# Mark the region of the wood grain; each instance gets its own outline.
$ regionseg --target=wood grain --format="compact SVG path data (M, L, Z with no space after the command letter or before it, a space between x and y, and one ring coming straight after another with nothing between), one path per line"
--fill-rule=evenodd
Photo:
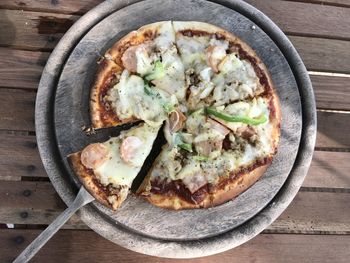
M65 205L56 192L50 182L30 182L24 181L18 182L6 181L2 181L0 185L0 207L27 208L43 209L62 210L65 206Z
M315 151L311 165L307 176L303 184L303 187L320 188L337 189L350 189L350 152L335 152Z
M293 233L343 234L350 234L350 224L349 220L350 216L349 204L350 200L350 193L304 192L299 192L296 196L291 204L282 214L267 230L268 232Z
M0 180L21 180L22 177L48 177L43 167L37 148L36 140L34 136L13 135L4 133L3 132L0 136L1 145L0 143Z
M268 229L268 231L282 233L307 233L350 234L350 223L348 220L350 213L348 206L350 199L350 193L307 192L300 191L290 207ZM29 224L48 224L65 209L65 206L58 196L53 187L49 182L2 182L0 185L0 223ZM83 224L77 217L73 217L67 225L81 226Z
M347 0L289 0L295 2L300 2L311 3L323 5L331 5L343 7L350 7L350 2Z
M68 29L79 16L74 16L49 13L41 13L13 10L0 10L0 35L6 35L6 38L0 38L0 46L7 46L24 49L48 51L53 49L60 38ZM350 73L350 65L348 62L350 59L350 55L348 51L350 48L350 41L346 41L318 38L312 38L296 36L290 36L290 38L300 53L309 70L326 71L331 72Z
M20 88L33 89L37 89L42 72L50 53L44 52L35 52L29 51L15 50L8 48L4 48L0 47L0 87Z
M34 131L34 114L36 93L31 91L11 89L0 89L0 96L1 100L0 107L0 129L7 130L15 130L30 131Z
M318 108L326 109L343 110L350 110L350 78L346 77L322 76L314 75L310 75L313 86L315 94L316 100L316 104Z
M350 39L350 9L331 6L325 6L306 3L275 0L264 1L256 0L248 0L247 2L258 8L273 20L282 30L288 34L295 34L309 36L329 38Z
M342 113L326 112L318 111L317 114L318 126L316 147L321 148L329 148L346 149L350 149L350 133L348 132L350 129L350 113Z
M7 36L0 38L0 46L9 46L22 49L37 50L51 50L54 48L58 41L69 28L78 18L79 16L47 13L41 13L17 10L0 10L0 35Z
M48 177L43 167L37 150L35 136L14 135L3 133L0 137L2 144L0 144L0 180L20 180L25 177ZM307 177L306 178L303 185L304 187L323 188L331 188L350 189L350 174L346 171L350 171L350 153L346 152L332 152L316 151Z
M0 89L0 97L3 98L3 102L0 106L0 116L1 120L0 125L0 129L11 130L19 130L34 131L34 115L35 93L22 90ZM350 149L350 133L344 132L350 129L350 114L318 111L318 133L316 146L320 148L331 148ZM7 109L13 109L10 111Z
M296 48L305 64L308 70L316 71L331 72L346 73L350 73L350 63L348 63L350 56L350 41L335 40L329 39L318 38L314 38L295 36L288 36Z
M0 8L5 9L17 9L30 11L49 12L69 14L83 14L85 13L103 1L104 0L81 0L77 1L61 0L50 0L52 1L44 0L2 0L0 3Z
M36 89L38 86L41 74L44 66L50 53L46 52L13 50L9 48L0 48L0 87L23 88ZM311 75L311 80L312 80L317 102L317 107L325 109L350 110L350 93L343 91L346 90L350 90L350 78L333 76L325 76Z
M346 38L350 39L349 21L350 23L350 10L333 6L329 6L325 7L321 5L316 5L305 3L275 0L269 1L248 0L247 2L258 8L269 16L285 31L289 33L293 33L322 36L325 37ZM83 14L98 4L102 2L101 0L67 1L49 1L41 0L37 1L33 0L18 0L14 1L8 0L3 0L0 4L0 8L7 9L17 9L29 11L49 12L67 14ZM345 0L341 1L330 0L326 1L314 1L319 3L322 2L335 3L344 5Z
M152 263L169 262L199 262L203 263L208 262L268 262L272 263L283 262L287 263L302 262L330 262L345 263L350 256L350 252L348 248L350 244L350 236L343 236L329 235L321 238L317 235L292 235L270 234L262 234L242 245L232 250L212 256L203 258L187 260L178 260L159 258L147 256L127 250L114 244L91 231L82 231L80 230L70 231L60 230L33 259L33 262L55 262L64 255L65 263L76 262L111 262L111 258L115 262L148 262ZM0 248L2 252L0 256L0 262L11 262L40 232L40 230L0 230Z

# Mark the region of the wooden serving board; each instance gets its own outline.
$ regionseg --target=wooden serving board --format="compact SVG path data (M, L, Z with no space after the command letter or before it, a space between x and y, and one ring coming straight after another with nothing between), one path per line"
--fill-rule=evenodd
M208 22L221 27L237 35L253 47L269 69L282 105L282 137L276 158L262 179L235 200L212 209L200 210L171 211L157 208L136 197L131 195L119 211L115 213L96 203L83 209L81 213L82 220L94 230L117 244L145 254L170 257L193 257L213 254L236 246L250 239L265 228L285 209L296 193L302 182L310 162L315 138L315 108L312 88L303 64L288 40L263 14L241 1L219 1L222 5L203 0L180 0L170 1L149 0L126 6L131 1L109 1L102 4L80 19L61 40L49 60L44 72L39 89L36 112L36 122L39 149L46 169L57 191L65 202L70 203L74 196L78 182L67 164L66 158L67 154L80 150L89 143L104 140L119 133L119 128L102 130L92 136L85 136L80 127L89 125L88 106L89 91L96 71L96 62L100 55L116 41L127 33L143 25L158 21L171 20L191 20ZM301 104L299 92L304 100ZM300 139L304 143L299 149Z

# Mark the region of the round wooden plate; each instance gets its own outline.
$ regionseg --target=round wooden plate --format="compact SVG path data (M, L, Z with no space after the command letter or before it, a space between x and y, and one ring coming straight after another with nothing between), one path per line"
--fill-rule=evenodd
M202 256L220 252L238 245L256 235L266 227L284 210L296 193L302 182L310 162L315 138L315 108L312 88L303 64L291 44L272 22L252 7L240 1L220 1L222 5L202 0L189 1L181 0L171 1L150 0L123 7L125 1L109 1L102 4L83 17L67 34L58 45L47 64L41 81L37 100L36 117L38 144L44 164L55 187L65 202L70 203L73 198L77 183L65 160L67 154L80 150L89 143L106 139L110 134L117 135L120 129L104 130L93 136L87 136L80 130L83 125L89 125L88 110L88 95L95 72L97 58L117 40L130 31L152 22L166 20L190 20L203 21L217 25L239 36L256 50L270 71L282 104L282 136L278 153L272 165L260 181L233 201L212 209L204 210L169 211L152 206L140 199L131 196L118 212L114 213L98 204L82 209L81 217L90 227L105 237L121 245L142 253L153 255L172 257L189 257ZM299 90L304 103L300 105ZM300 138L304 142L298 150ZM56 82L60 75L55 97ZM78 40L88 31L79 43ZM97 24L102 17L106 18ZM51 121L54 114L55 122ZM56 136L52 133L54 129Z

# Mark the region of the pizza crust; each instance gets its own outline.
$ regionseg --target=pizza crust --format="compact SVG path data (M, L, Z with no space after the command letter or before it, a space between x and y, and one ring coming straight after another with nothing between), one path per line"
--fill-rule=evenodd
M218 187L220 181L216 186L214 185L203 201L197 204L188 201L175 194L170 194L166 195L151 193L151 170L138 190L138 194L143 197L151 203L162 208L175 209L206 208L219 205L231 200L243 192L259 180L266 171L269 165L270 164L264 164L247 173L241 174L238 178L231 180L223 187ZM269 96L271 100L271 108L273 108L273 113L270 113L270 123L272 124L273 128L271 136L274 138L272 147L276 150L279 142L280 134L281 112L279 100L273 85L271 77L266 67L262 62L253 49L240 39L232 34L217 27L212 25L200 22L173 22L176 34L186 31L193 31L193 34L201 34L200 30L209 34L219 34L228 41L232 43L237 44L250 56L254 58L256 64L263 72L266 77L267 85L269 88L267 96Z
M126 198L128 193L128 189L120 191L120 194L116 195L114 194L112 198L113 202L109 202L109 196L102 185L98 183L98 180L94 174L92 170L88 169L82 164L81 159L81 152L77 152L69 155L68 158L69 163L79 180L88 191L97 201L105 206L117 211L121 204Z
M93 128L105 128L112 127L136 121L134 118L123 119L119 119L117 114L111 109L106 109L105 105L102 101L102 94L108 92L106 91L113 87L107 82L112 75L120 75L124 69L123 64L121 60L122 56L126 49L132 46L138 45L151 40L157 35L157 30L164 22L158 22L151 24L142 27L136 31L132 31L115 43L110 49L106 51L104 58L100 62L96 76L96 80L91 90L90 97L90 116Z
M197 204L189 202L182 198L176 195L164 195L151 193L147 193L143 192L143 188L139 190L139 195L145 199L152 204L162 208L172 209L175 210L184 209L207 208L217 206L231 200L246 190L251 186L257 181L258 181L268 168L268 165L264 165L259 167L248 173L244 173L237 178L226 184L224 188L217 188L207 195L205 199L201 202Z
M100 128L111 127L135 121L133 118L120 120L115 112L107 110L101 98L102 94L106 94L106 90L112 87L109 83L111 77L120 74L124 69L121 59L125 50L131 46L138 45L154 39L157 35L157 30L164 22L159 22L144 26L137 30L131 32L122 38L107 51L104 58L100 64L95 83L91 91L90 104L90 111L92 124L94 128ZM157 206L165 208L174 209L206 208L219 205L232 199L243 192L256 182L265 172L270 164L264 164L247 173L242 174L235 179L230 180L225 186L220 188L215 186L212 187L210 193L199 203L190 202L174 194L163 195L151 193L150 190L151 184L150 180L151 170L144 180L137 193L146 199L151 203ZM220 28L206 23L189 21L191 22L173 22L176 35L184 31L191 31L195 34L215 34L225 39L230 42L240 46L248 56L252 57L257 67L261 69L267 79L269 90L267 95L271 97L274 113L272 117L270 113L270 121L273 126L274 149L276 149L279 141L280 133L281 112L279 101L272 82L271 77L266 67L262 62L253 49L240 39L234 35ZM80 152L69 155L68 159L79 179L93 196L102 204L116 210L125 199L127 194L117 198L117 200L113 205L108 201L108 197L106 193L97 182L96 177L90 170L85 168L80 161Z

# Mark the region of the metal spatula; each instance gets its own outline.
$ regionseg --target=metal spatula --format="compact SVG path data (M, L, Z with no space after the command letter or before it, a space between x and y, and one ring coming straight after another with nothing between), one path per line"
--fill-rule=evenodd
M75 199L64 212L57 217L32 243L15 259L14 263L19 263L28 262L47 242L67 221L76 211L85 205L93 201L95 198L88 193L84 187L81 187Z

